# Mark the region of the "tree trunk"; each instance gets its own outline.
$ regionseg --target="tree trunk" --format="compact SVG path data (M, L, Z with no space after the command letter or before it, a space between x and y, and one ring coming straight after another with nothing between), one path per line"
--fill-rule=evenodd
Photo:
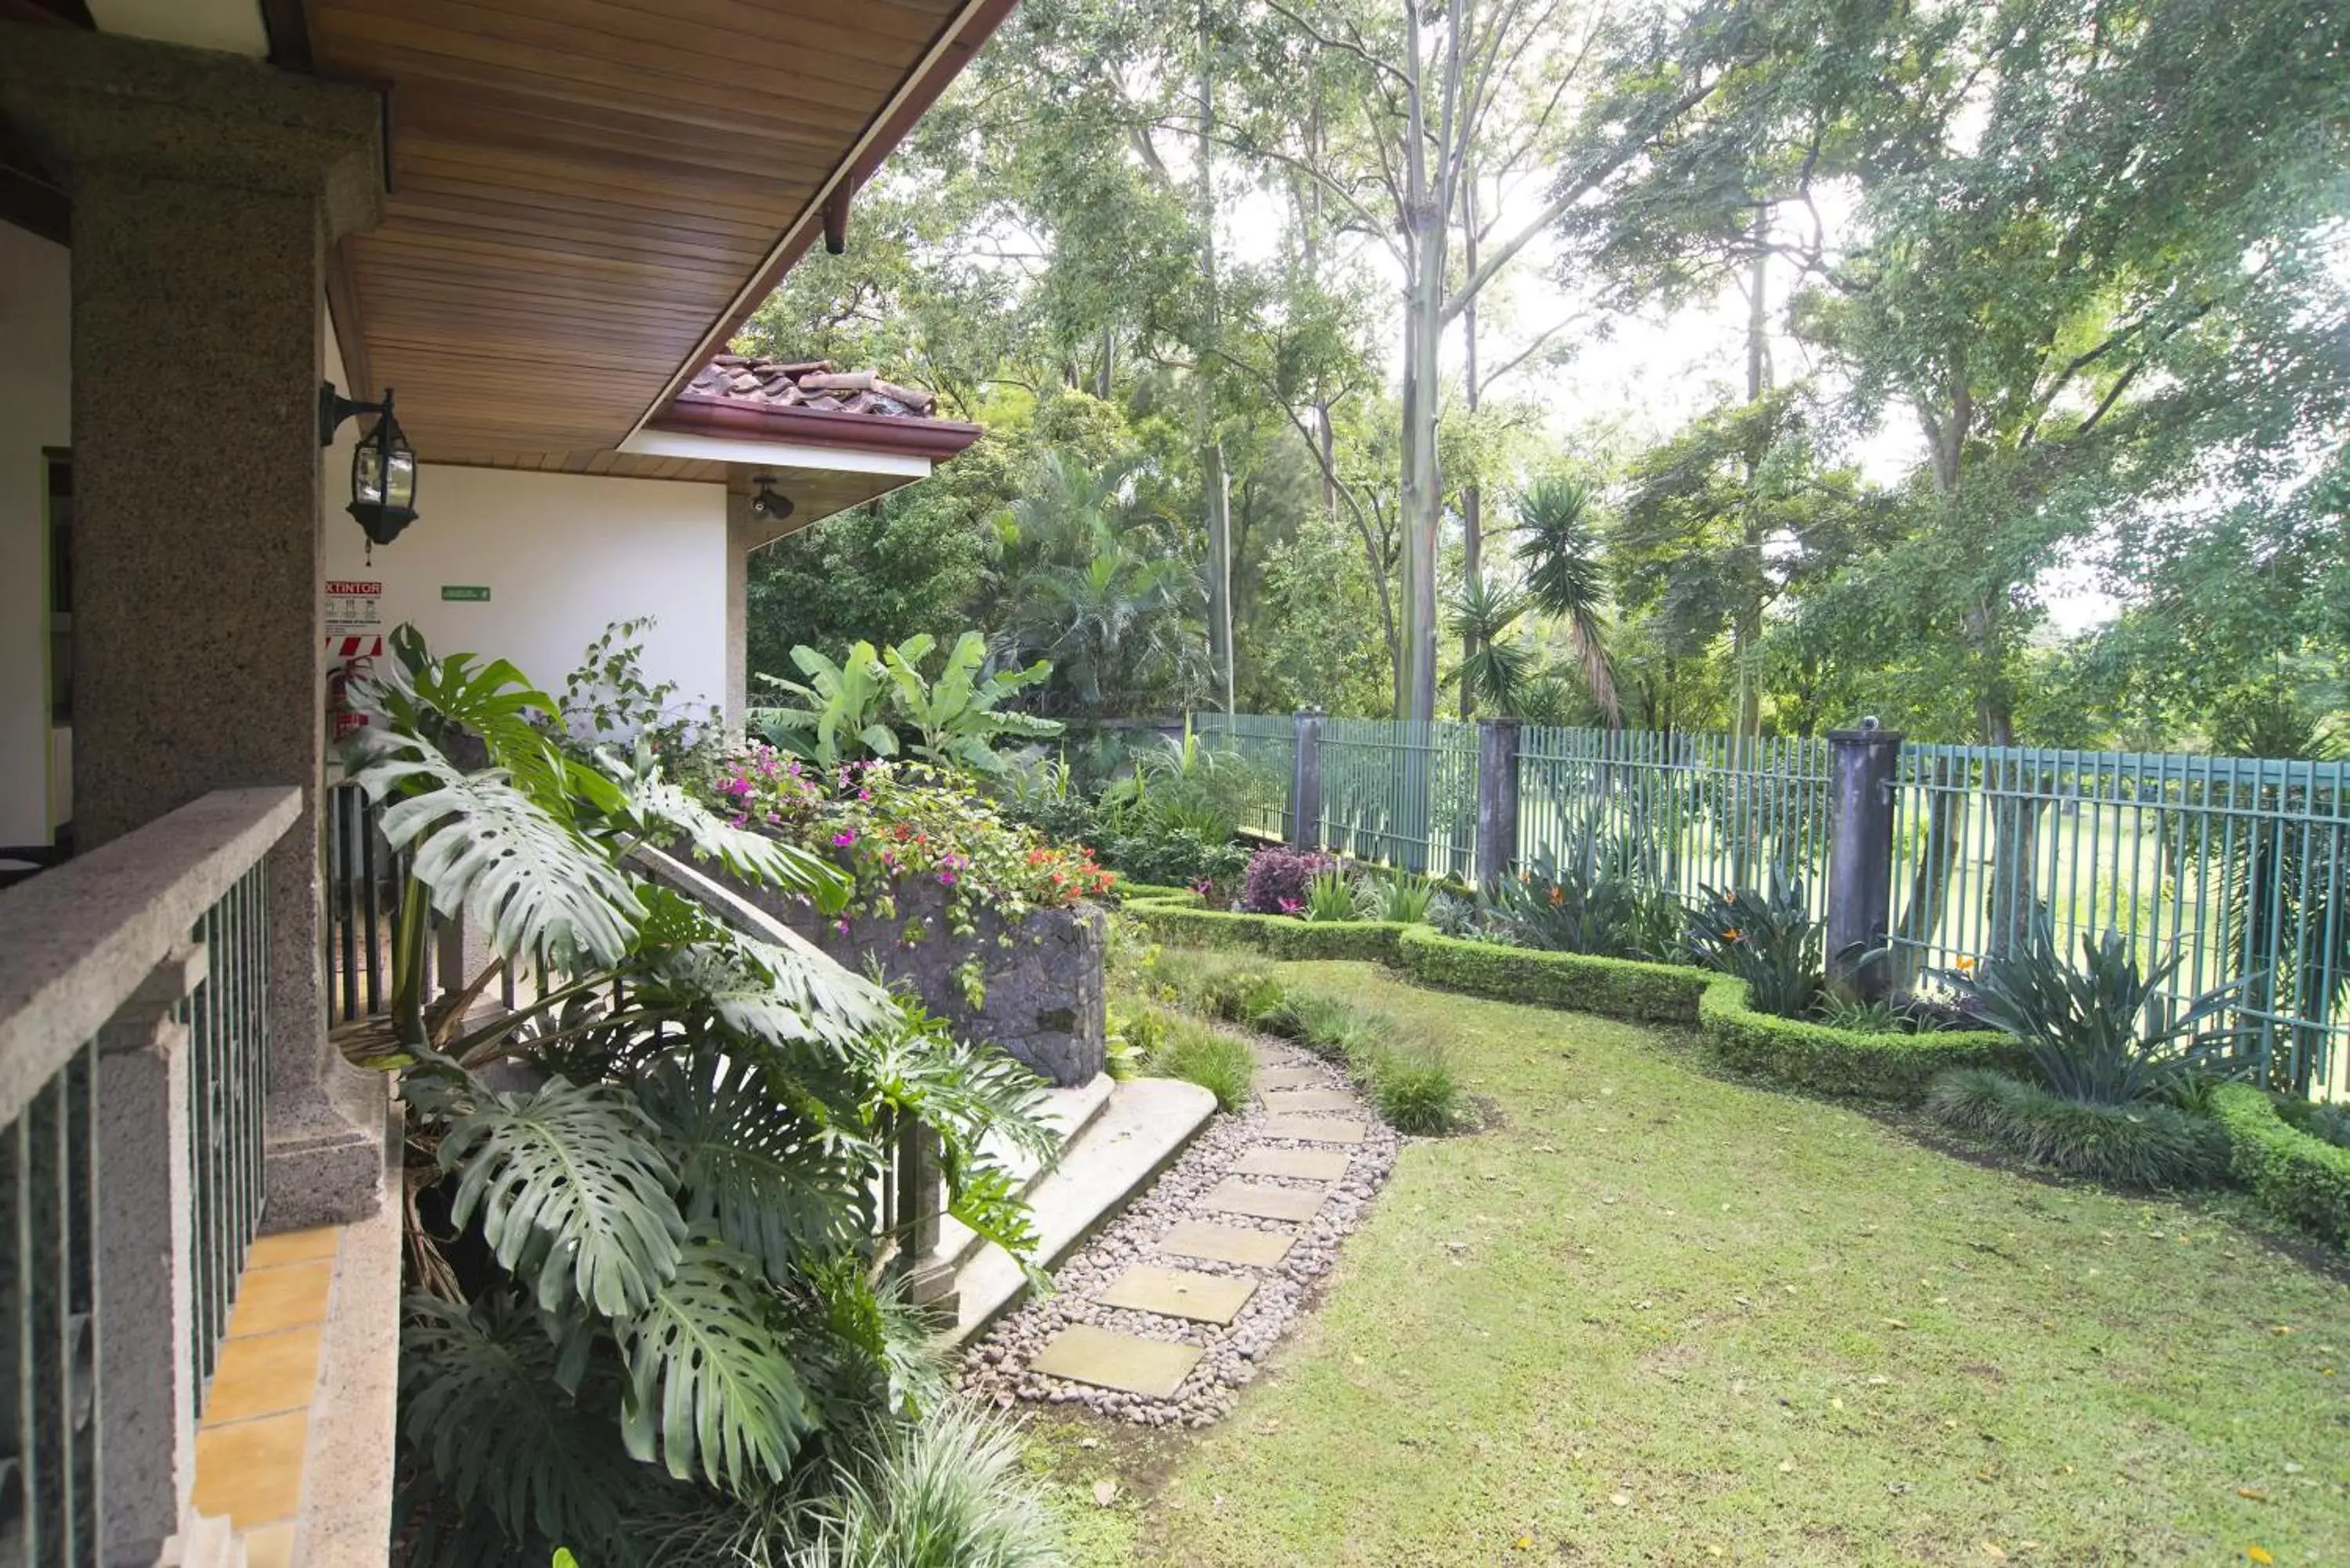
M1205 300L1204 337L1193 372L1208 550L1208 628L1212 677L1222 711L1232 711L1235 684L1231 596L1232 571L1228 483L1220 437L1215 426L1213 357L1221 327L1213 180L1214 103L1209 5L1201 0L1197 12L1199 54L1197 92L1200 130L1197 141L1197 219L1201 233L1201 266Z
M1463 532L1462 580L1474 582L1482 578L1482 488L1473 480L1462 487L1461 501ZM1464 362L1464 408L1472 421L1479 407L1480 395L1477 348L1477 313L1474 296L1463 306ZM1473 173L1464 171L1462 187L1465 272L1472 276L1478 265L1476 190ZM1460 718L1465 722L1473 717L1474 701L1469 683L1464 679L1460 689ZM1473 630L1464 634L1462 650L1463 667L1480 652L1481 640Z
M1436 545L1440 518L1441 488L1437 442L1448 214L1440 209L1430 176L1419 8L1406 5L1408 130L1405 161L1404 238L1407 254L1402 399L1401 487L1403 663L1399 718L1424 723L1435 718L1436 667Z

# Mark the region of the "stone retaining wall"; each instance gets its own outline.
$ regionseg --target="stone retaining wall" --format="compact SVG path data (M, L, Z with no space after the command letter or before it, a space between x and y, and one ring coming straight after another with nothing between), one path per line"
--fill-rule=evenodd
M916 878L899 884L897 917L853 917L846 932L790 897L719 875L730 890L768 913L852 970L865 973L875 961L887 980L907 984L922 1003L962 1038L998 1046L1058 1086L1089 1083L1106 1062L1106 917L1091 905L1035 911L1010 925L992 913L982 913L975 937L951 936L945 914L949 889ZM976 957L983 999L974 1007L964 982L964 966ZM904 940L910 929L920 933L913 943Z

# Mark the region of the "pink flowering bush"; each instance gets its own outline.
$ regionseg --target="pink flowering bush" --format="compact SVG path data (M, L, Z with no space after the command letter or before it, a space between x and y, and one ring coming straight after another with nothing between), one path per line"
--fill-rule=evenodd
M946 889L951 934L971 936L981 911L993 911L1010 922L1033 909L1060 908L1112 889L1116 875L1097 864L1091 847L1054 845L1032 830L1004 823L989 802L951 775L916 763L856 762L829 767L788 758L762 746L725 760L711 786L745 822L829 856L851 874L855 887L838 926L845 931L853 916L898 919L900 892L910 882L926 882ZM922 934L910 924L909 941Z

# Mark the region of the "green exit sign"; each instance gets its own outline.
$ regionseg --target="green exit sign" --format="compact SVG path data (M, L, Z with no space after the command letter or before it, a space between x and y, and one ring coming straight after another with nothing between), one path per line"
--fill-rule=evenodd
M491 587L484 585L443 585L441 589L441 597L445 601L488 602L492 596Z

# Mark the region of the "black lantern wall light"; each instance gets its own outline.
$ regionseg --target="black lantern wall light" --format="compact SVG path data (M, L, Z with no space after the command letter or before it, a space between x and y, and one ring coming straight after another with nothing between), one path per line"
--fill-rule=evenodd
M340 396L331 382L323 382L318 395L320 445L331 445L336 431L345 421L359 414L377 413L376 426L361 437L353 457L349 511L372 544L390 545L415 519L416 457L395 419L392 390L388 388L381 402L354 400Z

